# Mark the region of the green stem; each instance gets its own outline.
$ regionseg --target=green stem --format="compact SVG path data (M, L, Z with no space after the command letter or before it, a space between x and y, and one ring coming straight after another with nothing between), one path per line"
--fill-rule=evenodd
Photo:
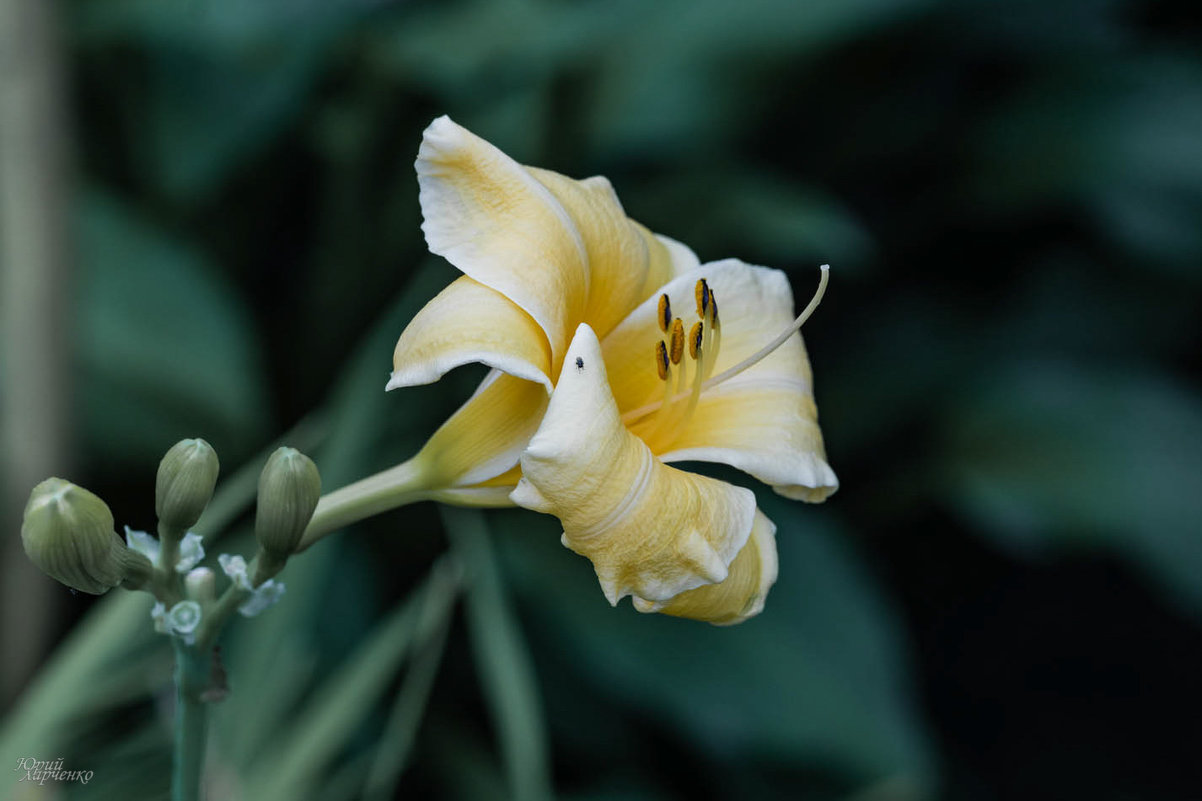
M207 651L212 648L218 635L239 605L246 601L251 593L231 584L211 608L205 609L200 625L196 633L196 647ZM250 570L254 569L253 561Z
M320 500L296 552L302 552L330 533L366 518L419 501L428 500L459 506L486 508L503 508L514 505L507 497L514 487L488 481L472 485L458 486L453 482L439 483L440 479L429 472L428 461L420 453L413 459L324 495Z
M322 497L296 551L304 551L327 534L370 516L423 499L428 495L425 472L415 458L394 467L339 489Z
M202 797L201 788L207 733L207 708L201 696L209 684L212 673L212 651L208 648L201 649L186 645L180 638L173 638L176 662L175 671L177 706L175 714L175 728L172 781L172 801L198 801Z
M179 547L182 533L160 523L158 529L160 544L160 551L159 566L170 576L175 576L175 567L179 558Z

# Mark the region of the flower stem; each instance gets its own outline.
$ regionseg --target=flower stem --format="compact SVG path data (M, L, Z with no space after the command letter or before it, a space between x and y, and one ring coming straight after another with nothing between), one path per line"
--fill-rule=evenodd
M172 780L172 801L199 801L207 737L207 707L201 697L211 678L212 666L211 650L207 647L202 650L188 645L178 638L173 638L175 657L176 706Z
M429 491L425 485L428 478L418 461L414 459L324 495L320 500L296 552L303 551L329 533L363 519L425 498Z

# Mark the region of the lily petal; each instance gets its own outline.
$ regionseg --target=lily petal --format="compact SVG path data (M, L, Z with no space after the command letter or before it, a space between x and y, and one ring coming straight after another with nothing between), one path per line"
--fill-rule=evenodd
M486 377L476 391L430 438L413 460L422 466L425 485L432 489L447 489L486 482L512 469L538 426L549 401L543 385L493 370Z
M563 544L592 560L605 595L614 604L628 594L654 602L665 601L690 589L726 580L732 562L749 539L755 511L755 497L749 490L668 467L655 458L645 444L623 427L609 384L597 337L588 325L581 324L567 352L567 360L540 427L521 458L523 478L510 497L517 505L556 515L564 525Z
M643 300L656 294L656 290L677 276L692 272L700 266L700 261L693 251L684 244L661 234L654 234L640 224L634 223L648 242L650 261L646 283L641 294Z
M444 257L468 276L504 295L527 313L542 327L550 344L553 362L558 364L575 322L582 318L588 293L588 258L584 244L568 212L530 172L500 150L443 116L438 118L425 130L416 163L424 231L430 251Z
M821 503L838 489L838 479L827 462L815 405L807 385L796 381L755 378L744 380L739 376L705 393L693 416L668 450L659 457L666 462L699 461L729 464L772 486L777 493L794 500Z
M702 393L693 417L675 429L659 427L653 415L628 422L632 431L643 438L664 462L691 460L717 462L740 468L790 498L819 502L835 491L839 483L826 461L812 390L811 370L801 335L797 333L769 355L739 375ZM663 397L663 385L652 364L652 347L661 335L656 318L659 294L668 294L672 308L682 315L694 313L694 287L697 280L704 277L719 301L721 329L721 345L714 375L757 352L793 322L794 309L791 288L783 272L730 259L706 264L674 279L638 307L604 340L604 353L615 396L624 413Z
M777 578L778 564L775 540L775 525L757 508L750 538L731 564L728 577L721 583L699 587L680 594L666 602L656 603L637 598L632 602L639 612L655 612L675 616L707 621L719 625L732 625L743 621L762 611L769 590Z
M527 168L535 178L551 192L568 213L579 232L587 252L589 267L589 292L584 317L599 337L604 337L629 311L682 269L697 266L696 258L686 246L672 240L662 239L628 218L611 184L605 177L597 176L578 181L548 170Z
M472 362L480 362L514 376L543 384L549 394L552 388L550 347L544 332L531 317L502 294L463 275L453 282L422 308L401 334L394 351L394 370L386 389L433 383L453 368Z

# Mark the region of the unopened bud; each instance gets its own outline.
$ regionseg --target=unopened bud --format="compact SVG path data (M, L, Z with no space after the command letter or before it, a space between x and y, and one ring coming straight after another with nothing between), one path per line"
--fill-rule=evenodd
M215 574L212 569L205 567L199 567L191 570L186 574L184 582L186 595L189 599L203 604L211 602L215 599Z
M113 516L105 503L93 493L59 478L49 478L35 487L25 508L21 533L24 549L31 561L45 573L71 588L91 594L102 594L129 577L139 584L149 578L151 567L145 557L128 549L115 533Z
M282 561L294 552L312 516L321 493L321 479L316 466L311 459L293 448L279 448L271 455L260 476L255 532L263 552L273 561Z
M216 453L204 439L186 439L180 441L169 450L160 463L156 483L156 511L161 525L178 536L197 523L213 494L219 470L219 463Z

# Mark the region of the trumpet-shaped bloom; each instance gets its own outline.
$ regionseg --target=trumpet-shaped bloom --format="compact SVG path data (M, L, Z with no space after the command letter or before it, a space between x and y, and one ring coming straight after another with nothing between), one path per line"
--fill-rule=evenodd
M476 392L409 462L322 499L305 543L348 520L422 497L473 505L518 505L560 518L565 546L591 559L609 602L631 595L637 608L723 623L735 623L758 612L777 572L773 524L759 511L750 490L676 469L670 462L703 461L731 464L792 499L821 502L838 487L826 462L806 353L798 328L817 301L795 322L791 290L783 273L730 259L701 265L689 249L628 219L608 181L598 176L581 181L522 165L443 116L426 130L417 160L423 227L429 247L464 273L420 311L398 339L389 389L433 382L458 365L477 361L493 368ZM354 517L339 512L356 504Z

